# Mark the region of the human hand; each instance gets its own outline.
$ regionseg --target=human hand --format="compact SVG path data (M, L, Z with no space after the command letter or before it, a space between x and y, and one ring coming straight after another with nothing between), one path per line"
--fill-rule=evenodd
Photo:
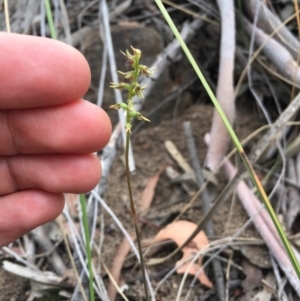
M101 167L98 159L91 153L103 148L108 141L111 131L111 125L108 117L102 109L80 98L87 91L90 81L90 69L84 57L76 50L60 42L48 39L30 36L4 33L0 33L0 247L9 243L36 227L52 220L59 215L64 205L63 192L78 193L88 192L98 183L101 173Z

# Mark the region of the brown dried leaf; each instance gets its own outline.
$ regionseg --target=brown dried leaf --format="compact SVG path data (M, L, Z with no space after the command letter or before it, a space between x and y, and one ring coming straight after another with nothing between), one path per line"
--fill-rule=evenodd
M199 233L193 240L189 245L182 249L183 257L176 264L177 269L177 273L182 274L188 270L189 275L197 275L202 266L202 258L199 258L198 262L193 264L189 270L188 269L190 262L188 262L182 265L181 264L189 259L196 253L205 247L209 244L209 242L204 232L200 231ZM156 236L154 240L156 242L158 242L169 239L173 240L178 246L182 245L195 229L197 226L196 224L188 221L180 220L170 224L165 228L160 231ZM213 285L207 277L203 270L197 277L202 284L212 289Z
M121 270L126 257L129 252L131 247L130 246L127 239L123 237L123 240L117 251L117 252L113 260L112 265L110 271L112 276L119 285L119 281ZM108 287L108 296L109 300L114 301L116 297L116 289L113 283L110 280ZM131 237L134 239L135 241L135 237Z
M140 204L142 210L145 212L150 208L155 193L155 189L157 185L159 178L161 174L164 169L161 169L160 171L156 173L153 177L151 177L147 183L147 184L143 191Z
M241 285L243 289L244 294L241 298L241 301L251 300L251 295L253 295L253 290L261 285L262 276L262 270L252 264L247 260L243 260L242 262L243 272L246 276L246 277L241 283Z

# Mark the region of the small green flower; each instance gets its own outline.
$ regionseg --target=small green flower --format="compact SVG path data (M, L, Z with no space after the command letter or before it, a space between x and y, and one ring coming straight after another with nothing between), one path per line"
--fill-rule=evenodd
M132 81L134 77L134 71L130 71L126 72L118 71L119 74L123 75L125 80Z
M138 118L136 119L145 121L150 122L150 120L148 119L140 113L134 110L133 109L130 113L130 118Z
M133 54L131 54L127 49L125 53L120 50L120 51L126 58L126 63L129 63L133 68L138 65L141 56L141 52L140 50L135 48L131 46L132 51L133 49Z
M146 86L143 86L143 88L140 84L136 83L132 91L133 91L134 94L141 98L145 98L144 97L142 93L143 90L145 90Z
M156 68L149 68L148 66L144 65L138 65L139 70L140 68L141 73L147 77L152 75L154 74L154 70L156 70Z
M118 89L120 90L125 89L129 90L131 88L130 85L127 84L123 82L119 83L113 83L111 82L109 87L111 88Z
M113 104L115 105L110 105L109 108L119 110L121 108L125 110L129 109L128 108L128 105L127 104L122 102L123 103Z
M141 57L141 51L140 50L135 48L131 46L131 48L133 51L135 57L138 62Z
M126 53L124 53L124 52L120 50L120 51L126 58L126 63L131 63L129 64L133 63L135 57L133 56L135 55L130 54L130 53L126 48Z
M141 114L142 113L137 112L137 116L135 117L139 120L142 120L148 122L150 122L150 120Z

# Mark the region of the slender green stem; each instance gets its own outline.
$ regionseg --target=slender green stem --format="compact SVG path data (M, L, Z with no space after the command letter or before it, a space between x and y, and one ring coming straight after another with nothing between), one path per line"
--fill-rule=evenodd
M45 5L46 13L49 27L52 40L53 39L57 39L55 28L54 24L53 19L51 8L49 0L46 0L44 1Z
M150 300L149 299L147 283L146 278L145 266L144 262L140 235L138 227L138 222L134 204L130 178L129 161L129 150L130 134L131 133L127 132L126 139L125 160L126 168L126 172L128 188L129 197L132 216L135 229L138 247L139 252L140 262L142 273L146 301ZM127 122L130 122L130 118L127 112Z
M85 244L87 255L88 266L89 276L89 286L90 300L92 301L96 300L95 299L93 284L93 277L92 262L92 258L90 244L89 228L87 215L86 204L85 196L82 193L80 196L80 201L82 212L82 216L83 224L85 239Z
M298 262L291 246L282 227L272 206L252 166L250 161L246 155L242 146L230 124L224 112L218 102L215 96L203 75L189 50L161 1L162 0L155 0L155 1L177 39L203 85L215 107L237 149L252 179L270 216L278 233L296 273L300 280L300 266Z

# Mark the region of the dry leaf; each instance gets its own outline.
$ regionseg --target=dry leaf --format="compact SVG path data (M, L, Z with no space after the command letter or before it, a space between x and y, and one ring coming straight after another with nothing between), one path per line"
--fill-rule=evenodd
M160 171L156 173L153 177L151 177L147 183L146 187L144 189L142 194L140 206L144 212L148 210L150 207L155 193L155 189L157 185L159 178L161 174L164 169L161 169Z
M126 257L129 252L131 247L126 238L123 238L123 240L117 251L113 260L112 265L110 271L112 276L119 285L120 285L120 281L119 280L121 271ZM116 297L116 289L113 283L110 280L108 287L108 296L109 300L114 301ZM135 240L135 237L132 236L132 239Z
M251 295L253 295L253 290L261 285L262 275L262 270L259 268L253 265L247 260L243 260L242 262L243 272L246 276L246 277L241 283L241 287L242 285L244 295L241 297L241 301L251 300Z
M200 231L190 244L182 249L183 255L181 260L177 261L176 265L177 269L177 273L181 274L186 273L187 269L189 274L193 275L197 275L202 266L202 258L200 257L198 262L194 263L189 270L188 269L190 262L188 262L182 265L181 264L191 258L191 256L198 252L209 244L209 242L204 232ZM191 222L180 220L182 221L177 221L170 224L165 228L160 231L156 236L154 240L156 242L158 242L169 239L173 240L178 246L182 245L191 234L196 229L197 225ZM207 277L203 270L197 277L200 282L207 287L212 288L213 286L211 282Z

